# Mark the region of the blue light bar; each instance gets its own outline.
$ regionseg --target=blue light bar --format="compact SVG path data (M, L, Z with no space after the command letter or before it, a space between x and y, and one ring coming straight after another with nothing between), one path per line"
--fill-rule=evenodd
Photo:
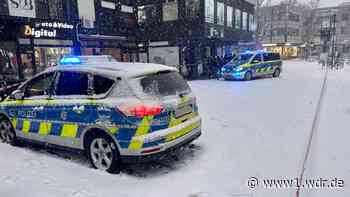
M79 57L69 56L65 56L67 57L63 57L60 61L61 66L62 65L73 64L80 64L82 63L80 58Z

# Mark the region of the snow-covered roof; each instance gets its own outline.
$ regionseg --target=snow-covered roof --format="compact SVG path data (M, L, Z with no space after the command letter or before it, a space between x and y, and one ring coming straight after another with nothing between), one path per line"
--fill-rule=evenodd
M149 63L137 63L115 62L103 62L99 63L94 62L94 63L71 64L64 65L60 65L50 68L46 71L63 70L68 70L83 71L97 73L107 75L125 77L133 77L151 73L155 73L161 71L177 71L177 69L172 67L157 64Z

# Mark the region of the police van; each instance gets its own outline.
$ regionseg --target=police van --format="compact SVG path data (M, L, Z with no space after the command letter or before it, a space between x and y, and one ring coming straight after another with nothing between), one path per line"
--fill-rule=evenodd
M249 51L240 54L231 61L222 67L220 74L221 77L227 80L233 79L244 80L251 80L257 77L268 76L279 77L282 70L282 62L279 53L276 53L257 50L259 51Z
M23 141L37 142L49 145L84 151L94 168L110 172L114 172L118 170L121 163L140 162L148 161L160 158L169 152L193 141L201 135L201 119L199 115L195 96L187 83L174 68L155 64L133 63L119 63L109 57L82 57L66 57L61 60L59 65L48 69L24 83L0 104L0 140L14 145Z

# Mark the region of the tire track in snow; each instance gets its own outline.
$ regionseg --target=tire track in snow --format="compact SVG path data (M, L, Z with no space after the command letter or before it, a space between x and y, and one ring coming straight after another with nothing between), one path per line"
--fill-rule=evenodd
M313 139L314 135L316 132L318 128L320 119L320 114L322 107L325 93L326 93L327 86L328 72L328 68L327 68L324 76L320 94L316 108L316 110L312 124L312 125L305 153L302 165L301 174L300 172L299 179L300 183L302 183L306 169L306 165L309 157ZM300 197L300 188L302 187L298 187L296 193L296 197Z

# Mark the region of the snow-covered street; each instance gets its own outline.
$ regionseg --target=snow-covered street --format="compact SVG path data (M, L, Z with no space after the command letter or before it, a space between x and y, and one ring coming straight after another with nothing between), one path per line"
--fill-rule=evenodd
M200 113L203 119L203 135L181 153L163 161L147 164L127 166L119 175L113 175L90 168L87 161L79 156L59 152L53 153L29 147L15 147L5 144L0 144L0 197L113 197L148 197L163 196L186 197L286 197L296 197L296 188L265 188L261 182L262 179L294 179L300 175L307 145L325 73L318 64L296 60L284 61L284 69L280 78L264 78L251 81L229 81L205 80L191 81L190 84L197 97ZM346 124L350 122L350 91L350 66L341 71L329 71L325 96L320 115L320 121L311 145L311 151L306 166L304 178L316 179L321 178L330 179L336 177L345 181L345 187L336 189L302 189L300 196L324 197L329 196L344 197L350 195L349 183L350 179L350 151L348 145L349 135ZM258 187L251 190L246 183L251 176L260 179Z

